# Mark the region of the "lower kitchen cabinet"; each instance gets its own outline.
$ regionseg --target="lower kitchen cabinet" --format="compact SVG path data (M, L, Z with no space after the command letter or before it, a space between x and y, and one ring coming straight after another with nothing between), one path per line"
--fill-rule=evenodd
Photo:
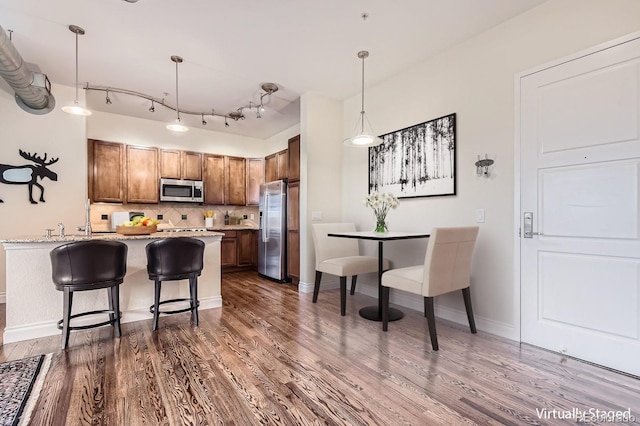
M222 268L236 267L238 263L237 246L237 231L225 231L221 241L220 251L221 249L221 264Z
M222 231L224 235L221 242L221 264L223 272L253 269L257 268L257 253L258 249L257 238L257 230L232 230L228 231Z

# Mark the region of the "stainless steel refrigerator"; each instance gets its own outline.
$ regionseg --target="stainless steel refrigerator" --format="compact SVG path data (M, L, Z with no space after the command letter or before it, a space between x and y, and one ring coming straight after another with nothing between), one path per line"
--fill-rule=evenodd
M279 282L287 282L286 253L286 219L287 203L286 198L287 190L286 181L279 180L260 185L259 211L258 262L258 273Z

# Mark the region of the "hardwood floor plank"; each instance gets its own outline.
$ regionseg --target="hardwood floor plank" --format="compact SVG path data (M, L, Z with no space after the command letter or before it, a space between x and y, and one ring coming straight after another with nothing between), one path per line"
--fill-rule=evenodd
M223 308L200 311L200 327L194 327L189 313L161 317L158 332L151 331L151 320L122 324L122 338L116 339L110 327L72 333L68 351L60 351L60 336L3 345L0 349L0 362L53 351L52 364L32 417L31 425L93 424L110 425L324 425L524 425L575 424L575 420L539 419L537 410L599 409L624 411L630 408L638 423L640 419L640 380L537 348L483 333L472 335L467 327L438 319L439 352L432 351L423 313L403 308L405 318L391 324L387 333L382 332L380 323L365 320L358 315L358 309L377 301L361 294L347 296L347 316L341 317L338 290L321 291L317 304L311 303L311 294L299 294L295 285L274 283L251 272L225 273L222 284ZM4 317L4 306L0 306L0 316Z

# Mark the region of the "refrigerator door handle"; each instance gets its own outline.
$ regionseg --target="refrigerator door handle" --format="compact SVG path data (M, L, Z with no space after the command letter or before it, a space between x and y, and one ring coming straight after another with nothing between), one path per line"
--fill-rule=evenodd
M263 204L262 227L262 231L261 236L262 242L268 242L268 229L269 223L268 218L269 204L268 200L269 194L268 189L265 185L264 195L263 198L264 204Z

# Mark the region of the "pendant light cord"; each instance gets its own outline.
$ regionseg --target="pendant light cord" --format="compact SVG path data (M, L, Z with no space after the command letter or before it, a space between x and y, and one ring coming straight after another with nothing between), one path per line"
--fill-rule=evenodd
M365 86L364 82L365 70L365 66L364 64L366 56L362 54L362 84L361 105L361 133L364 133L364 113L365 115L364 108L364 94L365 96L364 90Z
M78 32L75 32L75 84L75 103L78 104L78 52Z
M175 62L176 68L176 106L177 118L179 122L180 120L179 101L178 81L178 65L179 61L176 60Z

